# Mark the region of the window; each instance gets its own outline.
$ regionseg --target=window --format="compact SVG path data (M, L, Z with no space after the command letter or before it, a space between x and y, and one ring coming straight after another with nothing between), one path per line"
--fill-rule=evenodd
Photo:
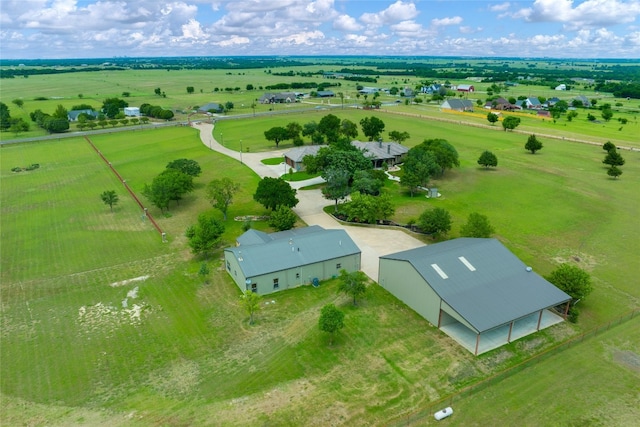
M251 288L252 292L257 293L257 285L256 283L252 283L251 286Z
M227 270L230 270L230 264L228 260L226 263L226 266Z
M296 273L296 279L299 279L300 277L300 273Z
M276 278L274 279L273 280L273 288L274 290L279 288L279 280L280 279Z
M340 269L341 267L341 263L337 263L336 265L336 269Z

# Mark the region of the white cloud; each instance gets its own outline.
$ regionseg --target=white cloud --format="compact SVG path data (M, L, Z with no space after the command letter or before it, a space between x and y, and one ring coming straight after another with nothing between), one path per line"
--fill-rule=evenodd
M468 26L461 26L459 29L459 31L463 34L471 34L478 33L483 31L483 28L481 27L475 27L475 28Z
M431 24L436 27L443 26L455 25L459 25L463 20L460 16L454 16L456 17L437 19L432 19Z
M250 39L246 37L233 36L229 38L219 42L215 43L216 44L223 47L227 47L237 45L245 45L251 43Z
M489 6L489 10L493 12L504 12L508 10L510 8L511 4L509 2L506 2L502 3Z
M383 11L375 13L364 13L360 18L361 21L369 25L378 26L391 24L402 21L410 20L416 17L419 13L414 3L408 2L406 3L400 0L398 0Z
M358 31L363 28L354 18L348 15L340 15L335 19L333 24L333 28L340 31L351 32Z
M315 31L309 32L303 32L282 37L274 38L271 40L273 45L312 45L315 40L322 39L324 38L324 34L320 31Z
M577 29L585 27L611 26L616 24L633 22L640 13L640 1L636 0L625 2L618 0L586 0L574 8L572 0L535 0L532 7L519 10L512 16L522 18L529 22L559 22L564 23L568 29Z

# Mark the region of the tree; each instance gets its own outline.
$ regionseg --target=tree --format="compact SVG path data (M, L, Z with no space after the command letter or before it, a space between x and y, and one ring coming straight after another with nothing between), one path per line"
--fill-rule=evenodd
M579 301L586 297L592 292L593 288L590 275L586 272L578 267L570 264L564 263L559 266L548 275L545 279L566 293L572 298L572 302L569 311L570 320L577 321L577 311L574 307Z
M127 102L116 97L112 98L108 98L103 101L103 104L101 109L103 113L107 116L107 118L111 119L115 118L122 108L123 109L128 106Z
M535 152L543 148L543 146L542 142L538 140L536 136L533 134L529 136L527 141L525 145L525 149L530 151L532 155L536 153Z
M0 103L0 130L4 130L8 129L11 125L11 118L10 111L7 105L1 102ZM32 114L32 120L34 119L33 112Z
M341 123L340 119L336 116L332 114L328 114L322 118L318 124L317 129L318 132L325 136L326 140L331 144L337 140L340 133L340 127Z
M287 139L290 139L295 141L299 139L301 140L300 133L301 133L303 129L301 125L299 123L295 122L291 122L287 124L286 128L288 135Z
M451 217L448 211L442 208L436 208L429 210L425 210L418 219L417 224L419 228L426 233L432 234L434 239L438 236L447 234L451 228Z
M567 119L570 123L574 118L578 117L578 112L574 111L569 111L567 114Z
M212 212L206 212L199 215L198 218L197 223L188 227L184 235L188 238L188 243L194 254L206 253L214 249L218 245L225 230L224 225L215 218Z
M411 148L407 154L403 166L403 174L401 178L401 184L409 189L413 195L416 187L420 186L424 187L428 184L430 177L435 175L441 171L435 155L432 151L426 149L423 143L419 145Z
M395 209L388 194L384 194L380 196L374 196L357 192L351 193L351 201L345 205L344 210L347 217L347 220L373 224L380 220L385 219L393 215Z
M19 99L16 99L12 100L12 103L16 105L18 107L22 109L23 105L24 105L24 101L23 100L18 98Z
M264 177L259 183L256 192L253 197L253 199L262 204L266 209L275 210L280 206L283 205L291 208L296 206L299 200L296 197L296 190L291 187L287 182L280 178Z
M503 128L505 131L514 129L520 124L521 120L520 118L513 116L508 116L503 119L502 124Z
M30 124L21 117L19 118L12 118L10 121L10 126L9 130L17 135L22 132L27 132L30 128Z
M340 134L350 139L355 139L358 135L358 131L357 124L347 119L343 119L340 126Z
M365 294L367 289L366 284L368 280L366 274L361 271L348 272L343 268L340 272L338 290L339 293L344 293L353 298L353 306L357 305L357 298Z
M143 193L153 205L159 208L163 211L168 208L169 202L173 200L177 202L181 199L184 194L193 191L194 187L192 177L182 172L175 169L166 169L162 173L155 177L150 185L145 185Z
M275 142L277 148L282 140L289 139L289 133L285 127L277 126L270 129L264 132L265 138L269 141Z
M603 163L610 166L621 166L625 164L625 161L623 157L619 154L617 150L611 150L606 154L605 158L602 163Z
M249 316L249 323L251 326L254 322L254 314L259 311L260 307L261 296L256 293L249 290L245 290L240 297L240 304L246 311Z
M115 190L106 190L100 196L102 201L107 205L109 205L111 212L113 212L113 206L117 204L119 200L119 198Z
M194 87L192 86L188 86L187 85L186 90L188 94L193 94L194 92Z
M196 177L200 175L202 171L197 161L189 159L181 158L183 159L177 159L172 161L167 164L166 168L179 170L184 173L193 177Z
M376 196L380 194L380 192L384 185L387 178L385 174L376 174L380 171L372 170L360 170L355 172L353 176L353 181L351 187L353 191L357 191L363 194L367 194Z
M54 112L52 116L53 117L57 119L61 119L68 120L68 112L66 108L60 104L59 104Z
M281 205L275 210L271 214L269 220L269 225L279 231L289 230L293 228L297 220L296 214L288 206Z
M613 113L611 109L612 108L603 108L601 112L601 115L604 120L608 122L613 117Z
M487 121L491 124L493 125L494 124L499 120L499 116L497 114L490 112L487 115Z
M207 195L209 200L213 207L219 210L223 213L223 218L225 222L227 219L227 212L229 205L233 202L233 197L240 189L240 185L234 182L229 177L225 177L221 179L211 181L207 186Z
M393 141L398 143L401 144L410 138L410 134L408 132L404 131L397 131L393 130L395 131L390 131L388 132L389 138Z
M367 137L369 141L377 140L380 138L385 126L384 122L378 118L374 116L370 117L366 117L360 120L360 124L363 130L363 134Z
M440 169L439 173L442 177L446 169L450 169L459 166L459 156L457 150L447 141L443 139L430 139L423 141L422 145L424 150L431 152L435 156L435 160Z
M155 88L154 91L154 93L159 96L162 94L161 88L157 87L159 88Z
M477 161L478 164L485 167L486 168L492 167L496 167L498 163L498 159L497 159L496 155L491 152L486 150L482 153L480 157Z
M608 177L609 176L615 179L616 179L622 174L622 170L620 170L617 166L613 165L607 170Z
M335 201L334 211L337 212L338 208L338 201L344 199L350 192L349 183L350 177L348 171L340 168L330 168L323 172L323 176L327 184L322 189L322 194L326 199Z
M602 149L608 152L616 149L618 148L612 142L608 141L605 144L604 142Z
M229 101L226 101L224 107L226 112L230 111L234 109L234 105L233 102Z
M461 228L461 236L464 237L485 238L489 238L495 231L491 225L489 221L487 216L475 212L470 214L469 215L467 221Z
M321 314L319 320L319 327L321 331L326 332L330 334L330 340L329 344L332 345L333 343L334 333L338 331L344 327L344 312L340 311L334 304L326 304L321 310Z

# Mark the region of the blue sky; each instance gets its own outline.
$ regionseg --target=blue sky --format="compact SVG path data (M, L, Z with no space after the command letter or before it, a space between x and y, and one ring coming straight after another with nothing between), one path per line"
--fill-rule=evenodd
M449 0L78 0L0 0L0 59L65 58L165 56L294 55L396 55L419 56L483 56L585 58L640 58L640 0L521 0L515 1Z

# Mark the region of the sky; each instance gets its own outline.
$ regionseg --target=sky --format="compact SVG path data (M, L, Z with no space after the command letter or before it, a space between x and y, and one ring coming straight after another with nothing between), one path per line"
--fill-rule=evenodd
M0 59L89 58L181 56L327 55L458 56L491 57L613 58L640 58L640 0L518 0L514 1L454 0L83 0L0 0Z

